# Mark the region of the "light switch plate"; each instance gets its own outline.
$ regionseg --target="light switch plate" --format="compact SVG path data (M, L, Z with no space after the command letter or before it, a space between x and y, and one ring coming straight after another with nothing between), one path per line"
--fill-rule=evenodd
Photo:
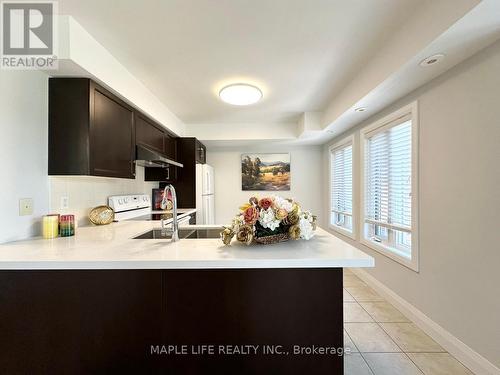
M19 200L19 215L22 216L32 215L33 213L33 199L31 198L23 198Z
M68 209L69 207L69 197L67 196L62 196L60 200L60 209Z

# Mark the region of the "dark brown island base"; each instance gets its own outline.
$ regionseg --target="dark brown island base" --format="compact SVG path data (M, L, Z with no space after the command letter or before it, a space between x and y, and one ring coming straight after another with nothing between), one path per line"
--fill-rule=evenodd
M275 269L134 270L0 270L0 373L5 374L287 374L343 374L343 323L342 268L273 268Z

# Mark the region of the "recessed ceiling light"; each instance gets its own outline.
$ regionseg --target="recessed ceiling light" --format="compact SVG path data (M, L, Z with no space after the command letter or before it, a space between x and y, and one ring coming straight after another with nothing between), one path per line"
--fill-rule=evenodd
M366 107L358 107L354 109L356 112L362 112L366 111Z
M255 103L259 101L263 96L262 91L258 87L248 84L240 83L232 84L224 87L220 90L219 95L220 99L225 102L234 105L242 106L246 105L250 105Z
M419 65L423 67L425 67L433 65L441 61L445 56L444 54L437 54L430 56L421 61Z

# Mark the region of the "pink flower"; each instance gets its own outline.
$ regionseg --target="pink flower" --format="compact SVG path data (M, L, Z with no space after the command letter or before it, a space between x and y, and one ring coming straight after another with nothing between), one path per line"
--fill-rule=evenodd
M259 214L258 209L252 206L253 207L248 207L244 212L244 219L245 223L253 225L254 224L255 224L259 216Z
M259 200L259 205L262 209L266 210L273 205L273 200L270 198L263 198Z

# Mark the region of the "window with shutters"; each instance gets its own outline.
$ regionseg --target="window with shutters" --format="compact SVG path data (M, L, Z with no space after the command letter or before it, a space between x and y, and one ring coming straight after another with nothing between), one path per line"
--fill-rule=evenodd
M418 271L418 255L416 225L417 206L416 202L417 170L417 134L416 104L414 104L376 124L369 126L361 131L362 149L361 167L362 181L362 196L361 241L365 244L406 265L413 269Z
M330 227L344 234L354 238L353 197L353 139L350 137L338 143L330 148Z

